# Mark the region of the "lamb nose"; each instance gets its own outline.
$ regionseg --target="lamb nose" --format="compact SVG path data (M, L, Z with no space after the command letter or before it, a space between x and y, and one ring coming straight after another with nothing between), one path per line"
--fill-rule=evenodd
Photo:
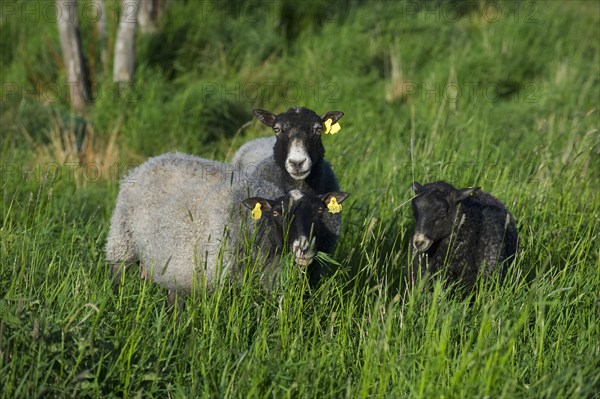
M413 243L413 247L418 250L422 250L423 248L426 244L428 240L427 239L424 234L415 234L412 241Z

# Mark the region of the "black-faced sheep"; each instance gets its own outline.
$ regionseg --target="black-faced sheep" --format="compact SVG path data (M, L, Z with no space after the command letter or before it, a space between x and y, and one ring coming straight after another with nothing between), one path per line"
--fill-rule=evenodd
M412 201L413 212L416 220L415 232L411 242L415 254L412 272L419 270L434 273L442 269L449 282L457 282L464 286L473 286L479 272L488 277L496 272L502 279L507 268L513 260L517 249L518 235L514 219L501 202L489 194L474 188L457 189L444 181L423 185L416 182L412 186L416 194Z
M312 263L317 253L330 245L322 233L324 215L328 214L327 205L334 197L339 204L346 198L347 193L333 192L319 196L293 191L286 194L278 187L235 170L229 165L184 154L177 153L162 155L151 159L132 171L123 181L112 218L106 249L106 259L118 273L121 267L139 261L153 280L173 293L188 294L203 280L210 284L217 279L218 265L222 262L224 270L236 271L242 257L251 255L262 268L261 279L268 287L278 275L280 255L285 242L298 264L307 266ZM247 248L246 242L255 242L251 248ZM253 211L244 210L244 206Z
M255 116L264 124L272 128L276 137L256 139L242 146L234 156L231 162L233 166L246 172L255 174L265 180L273 182L285 191L297 189L318 194L339 190L337 180L328 162L323 159L325 152L321 137L324 132L324 124L329 118L334 125L343 116L343 112L335 111L329 112L320 117L312 110L301 107L294 107L278 115L268 111L258 109L254 110Z
M320 116L310 109L299 107L292 107L288 111L277 115L269 111L254 109L255 116L264 124L272 128L275 133L274 137L256 139L245 144L236 152L231 162L234 167L259 178L273 183L285 192L296 189L309 193L322 194L339 190L339 186L335 175L329 163L323 158L325 151L321 138L325 131L325 122L331 120L330 124L336 124L344 114L338 111L332 111ZM340 214L326 215L326 234L331 245L323 251L328 253L333 252L341 231L341 218Z

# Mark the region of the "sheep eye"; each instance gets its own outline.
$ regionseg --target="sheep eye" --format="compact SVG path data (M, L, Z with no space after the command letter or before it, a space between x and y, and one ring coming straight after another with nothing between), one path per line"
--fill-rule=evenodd
M274 132L277 134L281 133L281 128L277 126L278 127L273 127Z
M281 214L277 211L272 211L272 215L273 217L277 217Z

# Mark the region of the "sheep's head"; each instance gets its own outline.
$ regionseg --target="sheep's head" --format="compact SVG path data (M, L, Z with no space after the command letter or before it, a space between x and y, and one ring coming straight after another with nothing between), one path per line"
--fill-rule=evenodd
M292 253L297 264L304 266L311 264L320 249L320 242L325 230L325 222L330 211L328 207L334 198L337 205L341 204L349 195L344 192L332 192L321 195L312 195L295 189L285 195L273 200L257 197L248 198L242 202L249 209L254 210L258 208L261 210L261 218L267 218L273 222L280 243L287 243L288 250Z
M416 222L415 231L412 241L413 248L420 253L426 252L434 243L452 234L453 228L456 222L457 209L460 202L477 192L479 188L472 188L456 189L450 184L443 182L432 183L424 185L414 182L412 187L416 195L412 200L412 206L414 215Z
M343 112L335 111L328 112L320 117L312 110L301 107L294 107L278 115L265 110L255 109L254 114L262 123L272 128L276 136L276 142L274 146L274 158L278 165L283 169L295 180L302 180L310 176L311 168L323 158L325 151L321 140L321 136L324 130L324 123L330 118L333 125L343 116Z

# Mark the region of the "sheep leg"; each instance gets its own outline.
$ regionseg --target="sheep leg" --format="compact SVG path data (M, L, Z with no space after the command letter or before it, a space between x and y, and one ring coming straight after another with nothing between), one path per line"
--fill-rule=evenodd
M112 263L111 265L112 277L112 281L114 286L117 287L120 283L121 277L123 272L126 266L122 263Z
M173 308L173 306L177 300L177 295L175 290L169 290L168 293L167 301L167 305L169 308Z
M140 279L144 281L147 281L148 279L148 272L143 262L140 262Z
M121 274L127 265L133 263L137 260L136 247L133 239L130 221L132 216L126 203L119 198L112 218L106 245L106 259L111 265L115 282L119 282Z
M112 223L106 246L106 259L111 266L113 277L113 284L116 288L120 283L122 274L128 265L136 261L136 257L132 238L130 233L123 228L119 224Z
M117 263L111 262L110 264L112 275L112 288L114 295L118 295L121 282L121 277L126 267L126 265L125 264L121 262Z

